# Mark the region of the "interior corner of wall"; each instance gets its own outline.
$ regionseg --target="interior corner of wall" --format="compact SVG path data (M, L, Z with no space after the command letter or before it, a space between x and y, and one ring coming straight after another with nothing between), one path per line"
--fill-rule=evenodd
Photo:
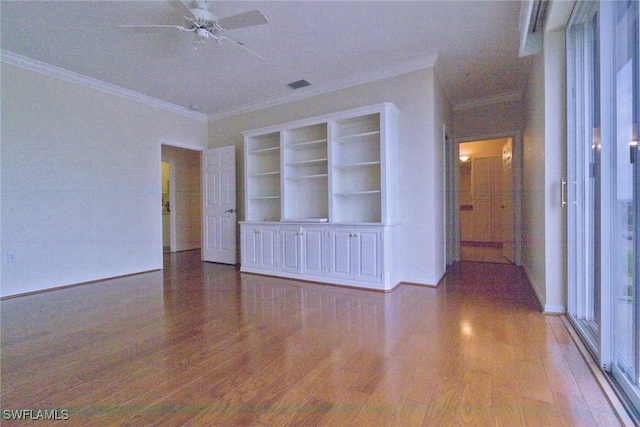
M526 264L523 265L523 270L527 279L531 285L536 295L541 311L547 311L546 297L542 293L542 289L533 277L533 275Z

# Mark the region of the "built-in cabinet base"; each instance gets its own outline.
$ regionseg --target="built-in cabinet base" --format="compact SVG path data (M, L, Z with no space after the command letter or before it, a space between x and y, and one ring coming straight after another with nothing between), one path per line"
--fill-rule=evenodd
M241 232L241 250L242 256L241 271L348 286L387 291L393 289L398 282L394 274L392 245L395 238L395 226L379 224L318 224L287 222L241 222L240 226Z

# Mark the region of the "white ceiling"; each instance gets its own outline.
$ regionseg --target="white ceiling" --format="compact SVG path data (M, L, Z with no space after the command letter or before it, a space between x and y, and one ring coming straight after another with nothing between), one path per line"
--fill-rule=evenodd
M269 24L231 31L226 34L267 59L263 60L228 42L219 47L213 40L194 51L192 34L169 30L162 33L123 33L117 25L142 24L183 24L182 12L165 1L1 1L0 5L1 29L0 47L7 51L186 108L197 104L200 112L215 118L263 105L318 92L404 70L420 68L436 60L437 75L452 106L476 103L496 98L517 97L523 92L531 60L518 57L518 21L520 1L212 1L209 9L221 18L258 8L269 18ZM293 92L286 84L304 78L313 85Z

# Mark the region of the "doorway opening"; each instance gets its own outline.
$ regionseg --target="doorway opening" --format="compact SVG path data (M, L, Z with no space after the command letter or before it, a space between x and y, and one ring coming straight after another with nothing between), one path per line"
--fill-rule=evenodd
M161 204L160 208L162 213L162 247L164 253L200 249L202 244L201 223L201 193L200 189L201 169L200 161L201 157L201 151L163 144L161 144Z
M171 163L163 161L161 163L162 183L161 187L162 201L161 207L162 215L162 231L163 253L172 252L172 241L175 241L175 221L172 221L171 212L171 190L172 172Z
M458 144L457 166L458 179L456 188L459 223L459 260L508 264L516 263L516 237L515 214L516 202L513 155L514 138L509 136L497 138L462 142Z

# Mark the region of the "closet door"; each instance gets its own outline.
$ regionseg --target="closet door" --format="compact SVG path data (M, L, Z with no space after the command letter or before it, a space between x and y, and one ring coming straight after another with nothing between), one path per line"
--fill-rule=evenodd
M486 157L484 158L477 158L473 160L472 168L473 182L473 201L474 223L474 240L478 242L492 242L492 158Z
M501 157L492 157L491 160L491 242L503 242L503 215L504 207L502 201L502 161Z

